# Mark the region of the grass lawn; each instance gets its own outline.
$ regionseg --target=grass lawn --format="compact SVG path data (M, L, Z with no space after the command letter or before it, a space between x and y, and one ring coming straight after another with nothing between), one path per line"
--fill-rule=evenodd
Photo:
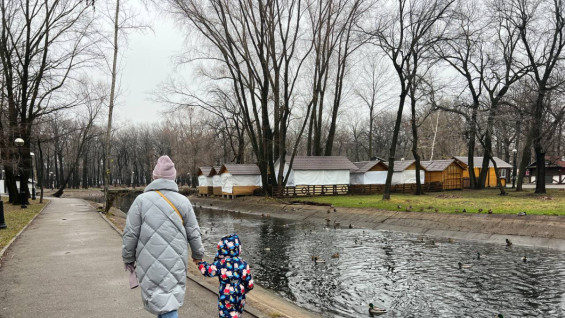
M31 219L41 211L48 201L44 199L44 203L39 205L39 198L35 201L30 199L30 204L27 209L21 209L19 205L12 205L7 202L8 198L6 196L1 198L4 203L4 211L5 221L7 228L0 230L0 250L2 250L23 227L28 224Z
M452 191L428 193L421 196L409 194L392 193L390 201L382 201L382 194L372 195L352 195L302 198L303 201L312 201L322 203L329 203L336 207L365 208L374 208L395 211L404 211L412 205L411 211L435 212L436 208L441 213L462 213L463 209L472 213L486 213L490 209L497 214L516 214L524 210L527 214L548 215L565 215L565 191L561 189L548 189L546 195L538 195L533 193L534 189L529 189L522 192L515 192L508 188L508 196L500 196L498 189L487 189L483 190L474 190Z

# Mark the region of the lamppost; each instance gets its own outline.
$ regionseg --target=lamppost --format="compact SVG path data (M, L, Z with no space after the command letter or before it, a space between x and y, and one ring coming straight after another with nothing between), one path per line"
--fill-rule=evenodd
M53 189L53 184L54 182L53 177L53 173L51 170L49 173L49 189L53 190L51 189Z
M23 164L21 150L24 144L24 140L21 138L15 138L15 143L18 148L20 161L22 161L20 171L20 194L21 208L27 208L26 203L26 197L24 185L23 166ZM27 186L27 182L25 182L25 186Z
M32 185L32 200L36 200L36 191L34 181L34 155L36 155L32 152L30 152L30 155L32 159L32 167L31 171Z
M192 184L191 173L189 172L190 173L186 173L188 174L189 188L192 188Z
M131 185L133 189L134 187L134 171L132 171L131 174Z
M515 187L517 170L517 161L516 163L517 157L517 149L514 149L512 150L513 154L513 164L512 181L512 189L516 188Z

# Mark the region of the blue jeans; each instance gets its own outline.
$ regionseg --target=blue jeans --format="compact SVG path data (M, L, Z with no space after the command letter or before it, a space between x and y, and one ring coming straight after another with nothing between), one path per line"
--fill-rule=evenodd
M164 314L158 315L158 318L178 318L178 314L177 310L175 310Z

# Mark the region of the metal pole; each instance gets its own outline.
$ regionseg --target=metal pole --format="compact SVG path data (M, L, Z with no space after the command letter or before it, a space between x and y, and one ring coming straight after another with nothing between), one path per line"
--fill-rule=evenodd
M34 156L32 156L32 165L31 169L32 185L32 200L36 200L36 193L34 181Z
M3 201L0 201L0 229L8 228L7 227L6 223L5 225L4 210Z
M21 208L27 208L26 204L25 191L24 185L23 166L23 162L21 152L21 146L19 146L19 154L21 163L20 174L20 192ZM27 182L25 182L25 186L27 186Z
M516 164L517 156L517 152L515 148L513 151L513 163L512 188L513 190L515 187L516 180L517 168L517 162Z

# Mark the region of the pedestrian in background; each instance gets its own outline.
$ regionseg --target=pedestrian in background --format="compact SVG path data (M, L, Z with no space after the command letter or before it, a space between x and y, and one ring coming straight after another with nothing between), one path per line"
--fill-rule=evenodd
M122 258L127 267L134 267L139 280L142 298L145 309L161 318L178 318L177 310L183 305L186 286L186 276L188 264L188 244L191 250L192 261L197 264L201 261L204 255L204 249L202 245L200 229L190 202L186 197L178 193L178 187L175 182L176 176L176 170L172 161L168 156L160 156L153 171L153 181L145 188L144 193L136 198L128 212L123 237Z

